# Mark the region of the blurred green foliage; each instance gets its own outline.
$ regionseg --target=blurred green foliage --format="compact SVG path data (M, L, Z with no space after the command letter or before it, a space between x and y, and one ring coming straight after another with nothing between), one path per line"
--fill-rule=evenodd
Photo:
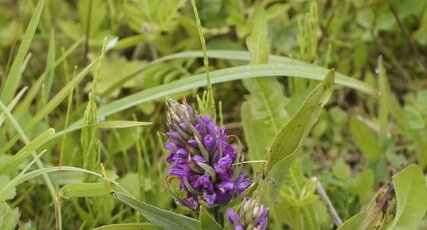
M191 4L183 0L75 0L46 0L39 20L32 19L39 0L0 0L0 83L2 92L12 92L3 102L30 140L30 145L20 138L19 131L2 109L0 116L0 170L12 161L20 165L0 172L0 229L61 229L89 229L110 224L148 222L145 218L128 207L115 201L103 182L108 179L114 180L137 199L160 208L198 218L188 210L176 204L165 190L166 159L162 133L166 131L164 100L151 99L120 112L102 110L104 106L126 96L204 72L202 61L193 56L156 63L160 57L201 48ZM378 90L379 95L373 96L336 84L334 93L304 144L285 178L276 203L271 208L270 229L332 229L334 222L316 189L317 182L323 186L339 216L345 223L341 229L351 229L357 226L373 226L415 229L418 225L426 227L425 212L425 175L427 165L427 0L333 0L303 1L251 0L196 0L208 50L248 50L251 55L250 64L266 64L270 55L279 55L306 62L307 70L315 65L328 68L361 81ZM280 131L294 116L317 82L305 79L269 77L225 82L214 87L215 98L221 102L224 124L229 134L237 135L243 143L246 161L262 160ZM10 186L13 180L36 168L29 157L16 159L17 153L28 156L34 151L34 155L40 154L43 167L67 165L98 172L102 178L84 175L77 171L48 174L55 190L48 192L46 179L33 178L17 186ZM215 71L248 63L235 57L210 59L210 68ZM142 121L153 122L151 127L125 125L119 128L110 124L105 130L95 126L105 120ZM197 103L193 99L201 90L195 87L170 95L176 98L186 97L191 104ZM4 86L11 71L19 80L18 90ZM255 177L263 163L251 163L246 170ZM31 19L37 29L33 38L25 34ZM17 52L26 39L31 41L28 52ZM386 183L395 185L396 195L389 198ZM55 128L60 135L44 132L50 127ZM382 209L381 198L386 199L390 207ZM98 60L107 37L103 61ZM112 115L98 117L101 110ZM86 126L75 129L82 120ZM405 215L413 211L414 218Z

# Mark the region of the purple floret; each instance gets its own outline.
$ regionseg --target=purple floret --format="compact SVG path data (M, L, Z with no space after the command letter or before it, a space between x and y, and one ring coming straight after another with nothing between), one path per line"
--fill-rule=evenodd
M236 152L233 146L228 143L225 128L217 126L208 115L197 115L190 105L182 104L172 100L167 101L168 109L168 123L169 131L165 134L169 139L166 144L166 148L170 154L166 161L171 164L168 172L169 176L177 176L180 180L180 189L186 192L186 196L181 202L190 209L197 210L200 205L200 201L205 202L208 206L225 205L233 198L241 194L251 185L251 181L244 173L236 175L233 165L237 160Z
M230 223L234 230L265 230L267 226L268 222L268 208L261 204L261 205L251 198L247 198L241 210L240 217L233 209L229 208L227 210L227 216Z

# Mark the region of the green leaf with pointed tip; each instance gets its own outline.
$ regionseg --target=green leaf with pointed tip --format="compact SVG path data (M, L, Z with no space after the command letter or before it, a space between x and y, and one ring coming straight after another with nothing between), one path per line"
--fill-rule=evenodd
M199 220L201 224L201 229L204 230L222 230L221 226L216 221L209 213L205 207L203 205L200 209Z
M381 155L381 150L377 142L377 138L374 132L369 129L366 125L356 118L352 117L350 121L350 131L353 137L354 141L356 145L361 151L364 156L371 162L378 160Z
M427 210L427 189L425 179L422 171L419 166L412 164L393 177L393 182L397 199L397 208L395 218L389 229L397 230L400 229L404 230L417 229Z
M163 210L152 205L139 201L124 194L117 192L113 192L112 194L115 198L128 205L139 212L152 223L161 228L167 230L173 229L174 230L200 230L201 226L199 221L188 217L183 215L177 214L169 211Z
M320 84L318 84L308 96L299 110L293 118L280 131L272 145L270 151L268 169L270 169L297 150L302 144L321 114L323 107L332 95L335 77L334 71L330 71L324 78Z
M267 158L268 162L266 168L266 172L267 177L264 185L259 187L268 203L273 203L276 199L283 184L288 170L297 154L300 150L306 138L317 121L325 104L329 99L333 91L334 81L335 78L334 71L330 71L325 77L320 84L319 83L307 97L301 107L292 119L282 128L271 146L269 154Z

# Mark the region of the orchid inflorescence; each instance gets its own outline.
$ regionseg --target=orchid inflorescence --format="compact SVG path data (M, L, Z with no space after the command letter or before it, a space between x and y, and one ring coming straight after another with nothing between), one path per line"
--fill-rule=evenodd
M245 173L239 173L234 164L239 158L234 148L227 140L227 135L224 127L217 126L212 120L209 115L202 115L196 114L192 107L185 103L181 104L171 99L167 99L167 104L168 108L167 123L169 130L166 134L169 139L165 146L170 153L166 161L171 164L168 174L179 178L180 182L179 188L186 192L186 197L180 201L184 205L193 210L198 210L200 202L204 202L208 208L229 203L231 199L241 194L250 186L252 182Z
M169 178L179 178L179 189L185 192L185 198L176 198L176 200L185 206L195 211L199 210L201 204L208 208L225 207L232 199L242 195L248 188L252 184L252 180L247 177L246 173L241 173L241 156L234 146L228 142L228 137L223 126L216 125L209 115L200 115L187 103L179 103L169 98L167 101L168 112L167 117L167 123L169 130L166 134L168 140L166 147L170 154L166 161L171 164L168 173ZM268 217L267 210L264 206L255 204L253 199L247 198L244 207L246 207L244 216L240 217L231 209L228 210L228 217L235 229L265 229Z

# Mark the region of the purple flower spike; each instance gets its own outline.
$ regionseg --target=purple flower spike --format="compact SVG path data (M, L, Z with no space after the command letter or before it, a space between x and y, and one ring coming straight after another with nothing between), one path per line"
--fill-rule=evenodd
M245 173L239 175L235 175L233 164L237 159L236 153L234 147L228 143L225 128L217 126L208 115L199 115L187 104L181 104L168 98L167 102L168 110L167 123L169 130L166 134L169 140L166 144L166 148L170 154L166 161L171 164L168 175L180 178L180 189L186 193L186 197L180 202L190 209L197 210L200 206L201 201L205 203L210 207L229 203L231 199L243 193L252 183Z
M230 224L233 226L234 230L265 230L267 226L268 220L268 208L261 204L259 204L253 199L247 198L241 209L240 217L234 210L230 209L227 210L227 214Z

